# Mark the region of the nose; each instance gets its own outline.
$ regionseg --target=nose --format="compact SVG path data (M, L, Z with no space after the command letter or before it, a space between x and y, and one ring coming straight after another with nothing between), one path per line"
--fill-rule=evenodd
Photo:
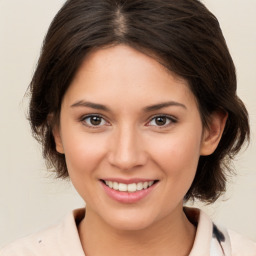
M121 170L131 170L137 167L145 165L148 157L146 152L139 132L134 129L128 127L124 127L116 131L111 138L111 148L108 155L108 159L110 164L116 167Z

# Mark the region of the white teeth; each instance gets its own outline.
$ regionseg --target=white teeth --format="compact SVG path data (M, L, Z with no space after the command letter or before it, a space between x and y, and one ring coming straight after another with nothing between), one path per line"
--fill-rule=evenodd
M113 182L113 189L115 190L119 190L119 184L117 182Z
M155 181L150 181L149 184L149 186L152 186L154 182Z
M121 191L125 191L123 192L127 191L127 184L119 183L119 184L118 190Z
M137 184L137 190L139 191L143 189L143 184L141 182Z
M143 182L127 184L115 182L109 181L105 181L105 184L109 187L115 190L125 192L134 192L139 191L143 189L147 189L149 187L153 185L154 181L147 182Z
M143 188L146 189L148 186L149 185L148 182L144 182L143 184Z
M129 184L127 187L128 192L135 192L137 190L137 186L136 183L132 183L134 184Z

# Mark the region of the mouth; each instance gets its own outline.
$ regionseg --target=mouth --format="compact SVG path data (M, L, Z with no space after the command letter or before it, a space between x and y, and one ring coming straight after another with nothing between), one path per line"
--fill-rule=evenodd
M158 180L145 181L134 183L128 183L130 184L121 183L114 181L105 180L101 180L106 186L113 190L123 192L134 193L140 191L145 190L149 188L158 182L160 181Z

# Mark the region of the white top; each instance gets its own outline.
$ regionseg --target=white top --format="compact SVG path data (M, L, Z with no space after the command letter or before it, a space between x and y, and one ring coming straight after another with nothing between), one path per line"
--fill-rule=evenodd
M79 237L77 228L77 224L81 221L85 214L85 209L77 209L68 215L61 223L46 230L21 239L3 248L0 252L0 256L69 256L85 256ZM205 213L198 209L192 208L184 208L184 210L191 222L197 226L196 236L193 247L189 255L190 256L256 256L256 243L247 239L236 233L231 231L227 231L224 229L216 226Z

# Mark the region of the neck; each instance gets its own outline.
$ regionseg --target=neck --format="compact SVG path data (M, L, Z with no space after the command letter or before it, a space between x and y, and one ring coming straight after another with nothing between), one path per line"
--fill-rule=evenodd
M149 227L142 230L130 231L122 230L111 227L91 211L87 208L86 212L86 216L80 223L78 228L81 241L86 256L115 256L119 255L126 256L131 255L135 256L139 255L142 256L146 255L149 256L153 255L164 256L168 255L183 256L187 256L192 248L195 236L195 228L188 220L182 209L178 216L168 216L160 221Z

